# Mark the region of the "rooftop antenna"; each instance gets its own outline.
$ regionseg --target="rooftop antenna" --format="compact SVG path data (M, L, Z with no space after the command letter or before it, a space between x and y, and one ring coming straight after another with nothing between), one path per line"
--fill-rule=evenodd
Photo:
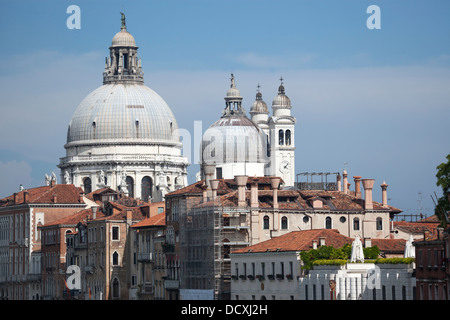
M348 162L343 162L343 170L346 170L346 168L348 164Z

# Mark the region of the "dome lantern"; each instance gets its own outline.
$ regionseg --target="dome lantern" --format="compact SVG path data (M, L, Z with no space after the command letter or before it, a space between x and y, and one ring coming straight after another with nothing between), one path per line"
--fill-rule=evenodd
M113 38L110 48L110 56L106 58L105 69L103 76L103 84L118 83L144 83L141 60L137 55L137 48L134 37L126 30L125 14L121 13L121 29Z

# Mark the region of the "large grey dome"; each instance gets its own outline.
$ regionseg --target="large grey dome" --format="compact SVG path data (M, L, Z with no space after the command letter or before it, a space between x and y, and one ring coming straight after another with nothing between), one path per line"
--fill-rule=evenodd
M110 142L119 143L153 143L179 143L179 136L172 133L178 128L176 120L171 110L167 104L158 94L148 87L142 84L123 84L118 83L103 85L92 92L80 103L73 116L68 129L67 144L106 143Z
M103 85L94 90L83 99L76 109L69 124L67 133L66 156L60 159L61 180L68 184L72 183L83 188L86 194L102 188L109 187L134 198L139 198L145 201L162 201L166 193L187 185L187 168L190 162L182 153L182 146L175 117L167 103L154 91L144 84L144 74L134 38L126 29L125 15L121 13L121 32L116 33L109 48L109 55L106 59L103 75Z

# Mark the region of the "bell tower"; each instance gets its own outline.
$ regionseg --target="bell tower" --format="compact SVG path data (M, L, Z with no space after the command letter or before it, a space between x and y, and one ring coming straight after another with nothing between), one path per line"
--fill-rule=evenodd
M293 186L295 182L295 127L296 119L291 114L291 102L289 98L285 93L285 88L283 82L283 78L280 78L281 83L278 89L278 94L274 99L272 103L273 115L268 120L270 136L270 166L267 173L272 176L280 176L284 181L286 186Z

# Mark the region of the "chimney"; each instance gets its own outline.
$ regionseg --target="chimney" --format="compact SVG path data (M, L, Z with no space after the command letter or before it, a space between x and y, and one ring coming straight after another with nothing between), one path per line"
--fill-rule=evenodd
M361 185L360 187L361 176L354 176L353 179L354 177L355 189L355 196L360 199L361 197Z
M381 183L382 193L382 203L383 207L387 207L388 206L387 201L387 189L388 185L387 185L384 180L382 185Z
M341 186L342 188L341 183L341 177L340 173L338 173L336 178L337 180L337 190L340 191L341 191Z
M254 208L259 207L258 194L258 180L256 179L252 179L251 182L251 202L250 206Z
M207 197L210 198L212 197L212 191L210 182L214 179L215 171L215 167L217 167L213 164L204 164L202 165L205 176L205 182L207 189Z
M215 200L217 196L218 185L219 185L220 180L214 179L215 180L211 180L210 182L212 190L212 199Z
M325 237L319 237L319 246L325 246Z
M367 248L372 247L372 245L371 238L369 237L365 238L364 239L364 247Z
M24 191L23 193L24 197L24 203L28 203L29 201L29 195L28 191Z
M84 200L83 195L81 192L79 195L79 203L84 203Z
M207 194L207 186L205 181L205 185L204 183L200 188L202 189L203 201L203 202L207 202L208 199Z
M362 179L363 187L364 187L365 199L365 210L373 210L372 190L373 189L374 181L376 180L372 179Z
M14 198L14 204L18 204L18 193L14 193L13 196L14 196L13 200Z
M273 207L274 209L278 209L278 189L280 181L280 178L278 177L272 177L270 178L271 184L271 186L273 190Z
M241 207L245 206L246 205L245 196L245 189L248 177L243 175L237 175L239 176L235 176L235 180L238 186L238 206Z
M344 194L348 194L348 177L347 179L348 175L347 172L344 168L343 173L343 190Z
M92 209L93 214L93 218L95 221L96 217L96 213L98 208L97 206L94 206L90 209Z
M57 203L57 195L55 194L53 194L52 199L53 203Z
M132 221L132 210L130 209L126 209L126 216L127 224L130 225L131 225Z

